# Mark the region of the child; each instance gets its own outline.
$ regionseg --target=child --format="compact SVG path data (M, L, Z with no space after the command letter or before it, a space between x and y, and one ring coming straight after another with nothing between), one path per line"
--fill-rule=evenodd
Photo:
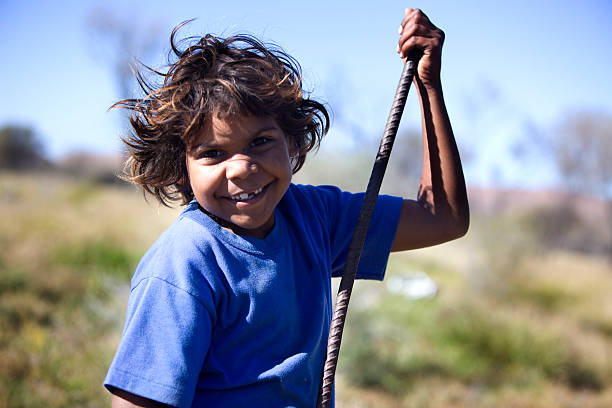
M176 28L170 40L178 59L164 76L163 86L155 90L138 77L148 95L145 99L120 101L119 105L135 112L131 121L135 134L126 141L131 151L129 178L165 204L179 199L187 207L144 256L134 274L123 337L104 383L113 394L113 407L157 406L198 407L313 407L317 400L331 316L331 277L341 273L363 195L346 193L329 186L299 186L291 183L291 176L301 168L308 152L317 146L328 129L329 117L324 106L302 94L299 65L281 50L266 47L252 37L241 36L222 39L208 35L181 52L175 45ZM382 280L389 252L429 246L462 236L468 230L468 206L460 161L442 96L440 70L443 35L420 10L407 9L401 26L398 51L404 58L410 50L421 54L415 81L423 112L424 159L420 190L416 201L381 195L378 200L357 277Z

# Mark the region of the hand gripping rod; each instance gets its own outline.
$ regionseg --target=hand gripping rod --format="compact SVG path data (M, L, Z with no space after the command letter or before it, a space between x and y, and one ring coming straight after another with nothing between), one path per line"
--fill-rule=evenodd
M329 408L342 335L350 298L358 265L370 222L392 148L397 132L409 89L416 71L418 59L410 56L404 65L395 96L371 174L347 255L346 261L337 296L329 334L326 358L317 405L320 408Z

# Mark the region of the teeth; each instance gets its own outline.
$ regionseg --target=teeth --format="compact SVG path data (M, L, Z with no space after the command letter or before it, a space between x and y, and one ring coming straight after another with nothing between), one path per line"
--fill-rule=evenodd
M251 194L245 193L243 193L230 197L234 200L247 200L252 198L258 194L262 192L263 188L259 188L252 193Z

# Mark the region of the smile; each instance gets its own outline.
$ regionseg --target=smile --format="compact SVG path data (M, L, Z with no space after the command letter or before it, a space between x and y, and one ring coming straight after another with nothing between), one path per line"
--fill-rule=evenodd
M263 187L256 190L251 193L243 193L229 197L234 201L247 201L252 199L259 195L263 190Z

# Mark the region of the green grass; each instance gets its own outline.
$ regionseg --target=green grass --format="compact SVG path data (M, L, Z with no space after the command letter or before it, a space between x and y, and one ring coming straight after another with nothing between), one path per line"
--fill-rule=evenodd
M595 370L572 356L562 339L549 332L542 332L535 327L502 315L497 315L481 305L465 304L451 305L441 305L436 301L411 303L396 298L386 300L377 308L353 317L348 328L343 353L343 371L353 383L380 388L393 393L400 393L423 376L436 376L494 388L503 385L513 384L519 387L535 382L546 380L562 382L573 386L600 389L603 381ZM381 317L385 318L386 322L368 323Z
M72 269L79 270L83 273L92 272L98 272L115 276L126 280L129 279L139 259L139 254L131 253L124 248L107 241L93 241L95 242L77 243L66 244L57 248L52 255L52 263L59 267L67 267Z

